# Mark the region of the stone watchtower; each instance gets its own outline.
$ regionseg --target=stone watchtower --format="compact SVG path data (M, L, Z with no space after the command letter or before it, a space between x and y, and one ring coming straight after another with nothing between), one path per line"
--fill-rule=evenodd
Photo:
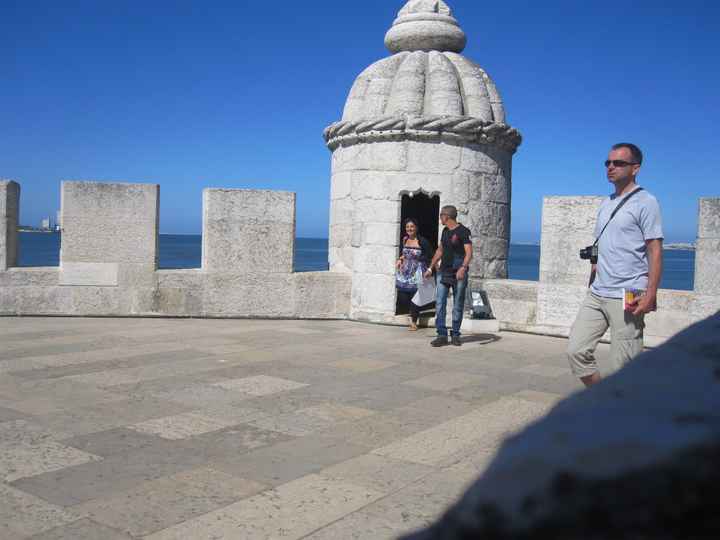
M392 55L373 64L358 76L348 97L341 120L327 127L323 135L332 154L331 202L329 259L331 271L352 273L351 319L393 321L396 311L394 272L403 219L410 217L420 220L420 234L437 244L439 208L450 203L459 209L459 220L472 231L475 255L470 271L471 279L506 278L509 241L512 157L522 139L518 131L506 124L503 104L493 81L479 66L461 55L467 38L443 0L411 0L402 8L384 40Z

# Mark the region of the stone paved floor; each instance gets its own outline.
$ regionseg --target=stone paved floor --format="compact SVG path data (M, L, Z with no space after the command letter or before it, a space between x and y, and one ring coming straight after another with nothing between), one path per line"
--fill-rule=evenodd
M563 359L564 340L510 333L470 337L463 347L429 348L430 329L411 334L404 329L347 322L128 319L0 318L0 539L148 539L152 540L302 538L314 539L389 539L432 521L485 466L504 437L546 412L558 399L579 388Z

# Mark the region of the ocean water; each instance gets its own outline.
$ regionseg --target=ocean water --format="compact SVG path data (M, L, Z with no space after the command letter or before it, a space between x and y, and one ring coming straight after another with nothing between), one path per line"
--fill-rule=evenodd
M161 234L159 238L159 268L167 269L199 268L201 264L201 235L167 235ZM36 233L20 232L19 236L20 244L20 266L57 266L59 262L60 234L51 233ZM692 290L693 285L695 256L694 251L676 250L665 250L664 255L664 269L661 288L684 290ZM299 272L328 270L328 250L327 239L297 238L294 261L295 271ZM509 279L538 281L539 267L540 247L536 245L518 245L514 244L510 246L509 263Z

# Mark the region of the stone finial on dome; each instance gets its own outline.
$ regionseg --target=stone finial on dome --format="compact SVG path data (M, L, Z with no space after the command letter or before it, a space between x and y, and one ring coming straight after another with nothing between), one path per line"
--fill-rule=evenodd
M385 45L393 53L398 53L404 51L428 51L432 50L441 51L462 52L466 44L466 36L446 3L442 0L409 0L399 13L391 28L385 36Z

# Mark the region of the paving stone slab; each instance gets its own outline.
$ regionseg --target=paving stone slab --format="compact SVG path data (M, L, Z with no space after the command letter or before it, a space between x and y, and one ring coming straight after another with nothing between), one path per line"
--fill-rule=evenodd
M146 366L107 370L101 372L70 376L66 379L103 388L111 388L117 385L137 383L154 379L161 379L171 374L175 376L213 370L225 363L216 356L205 356L198 354L195 358L181 362L177 362L170 360Z
M371 454L364 454L355 458L350 459L323 469L318 474L327 478L349 482L385 494L394 492L435 471L432 467L393 459Z
M86 518L61 526L37 535L32 536L31 540L132 540L131 536Z
M333 438L313 434L308 436L284 441L242 454L232 454L228 453L223 456L217 456L215 464L219 469L234 475L254 480L267 485L277 486L296 479L308 474L315 473L326 467L366 453L368 448Z
M107 430L140 422L154 418L187 412L190 408L176 403L165 402L151 398L115 401L111 403L104 403L88 407L75 408L58 413L36 416L34 421L50 431L67 434L62 438L68 438L73 435L80 435Z
M553 378L568 374L568 368L562 367L539 364L532 364L516 370L519 373L527 373L544 377L549 377Z
M80 464L103 459L99 456L92 455L74 448L63 445L53 441L32 444L22 443L9 443L0 441L0 480L9 483L19 479L38 475L46 472L58 470Z
M446 391L464 387L479 383L487 378L482 375L475 375L463 372L451 371L436 373L423 377L404 382L403 384L439 391Z
M112 392L96 388L92 386L65 379L30 381L14 378L17 383L11 391L5 394L11 399L10 405L14 409L29 415L42 415L79 407L86 407L92 404L114 403L122 400L123 396Z
M164 444L168 446L168 451L172 450L171 443L156 436L121 427L109 430L71 437L60 441L64 445L73 447L104 458L114 455L143 449L157 447Z
M189 412L176 415L153 419L127 426L130 429L153 435L156 435L164 439L175 440L187 439L193 436L220 430L236 424L237 422L214 418L194 412Z
M382 495L378 493L352 484L325 479L317 475L309 475L219 510L148 536L147 540L157 540L229 538L277 538L298 539L366 505Z
M108 526L134 536L143 536L189 520L264 491L267 487L259 483L227 474L209 467L202 467L141 484L137 488L118 493L111 497L86 503L72 508L76 512L87 515L94 520Z
M0 406L0 424L6 422L14 421L15 420L28 419L29 415L23 413L15 409L6 407Z
M393 540L401 536L401 534L411 532L402 519L398 521L396 516L388 517L375 514L370 512L366 509L362 509L346 516L304 537L302 540Z
M31 536L77 520L84 517L73 512L43 500L30 494L0 482L0 538L26 538Z
M307 384L276 377L262 375L237 379L215 383L216 386L254 396L262 396L278 393L308 386Z
M356 372L362 373L382 370L397 365L393 362L366 358L349 358L329 363L331 366Z
M249 424L240 424L228 428L203 434L181 441L176 441L177 445L185 451L204 457L207 461L230 459L244 459L244 454L253 450L268 447L289 440L294 440L292 436L276 431L265 430Z
M124 356L116 357L113 352L108 351L104 353L104 359L91 362L72 363L60 366L49 366L43 369L35 369L11 372L16 376L28 379L48 379L95 373L117 369L123 369L146 366L158 363L165 364L172 362L180 362L208 355L195 349L170 347L165 346L163 351L148 353L141 353L130 356Z
M373 451L374 454L422 464L440 466L469 447L474 447L481 441L498 447L504 437L516 429L523 427L533 420L539 417L547 410L547 406L520 399L507 397L489 404L475 411L448 421Z
M74 506L94 499L107 497L120 490L130 489L145 482L186 470L202 466L208 457L178 445L175 451L168 451L167 445L162 444L157 446L145 447L139 450L112 455L100 461L90 462L14 481L13 486L59 506Z

